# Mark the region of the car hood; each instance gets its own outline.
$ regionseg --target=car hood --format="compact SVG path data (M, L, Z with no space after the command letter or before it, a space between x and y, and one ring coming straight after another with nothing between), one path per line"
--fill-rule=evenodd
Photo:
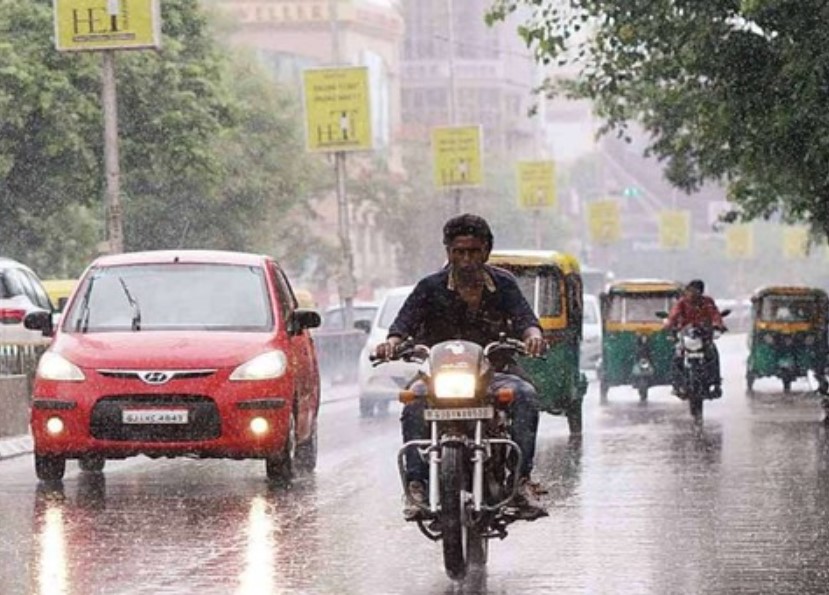
M61 355L82 368L106 368L129 369L158 368L167 369L197 369L236 366L269 349L273 344L273 336L267 333L192 332L126 332L83 334L75 333L58 335L50 350Z

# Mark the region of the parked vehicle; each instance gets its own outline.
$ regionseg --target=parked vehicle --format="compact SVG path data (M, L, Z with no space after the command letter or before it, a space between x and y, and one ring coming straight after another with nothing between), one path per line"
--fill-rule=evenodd
M317 312L298 308L288 280L276 262L265 256L232 252L183 250L133 253L100 257L85 271L56 330L49 311L32 312L24 319L27 327L55 337L38 364L31 417L36 473L41 480L58 480L63 476L67 459L78 459L84 471L102 471L106 460L143 454L151 457L264 458L267 478L287 483L297 471L313 470L316 462L319 391L318 368L308 330L321 322Z
M548 349L544 359L520 358L521 365L530 376L539 394L542 410L555 415L566 415L571 434L580 434L582 429L582 402L587 386L587 379L580 370L580 346L582 337L583 295L579 264L576 258L568 254L551 251L529 250L497 250L490 253L489 264L509 270L514 274L519 286L538 317Z
M15 260L0 257L0 344L32 344L41 345L47 342L40 332L25 329L24 320L29 313L37 311L52 311L53 307L40 279L29 267Z
M681 295L682 287L680 283L664 280L621 280L608 286L607 291L601 295L602 325L602 356L598 372L601 402L607 401L609 391L612 387L628 385L636 389L642 402L646 401L650 387L672 384L671 368L674 351L673 335L656 315L658 311L669 311Z
M386 414L390 403L397 400L399 392L407 387L412 378L417 374L417 364L401 360L392 361L382 366L372 366L369 357L375 346L386 340L389 328L414 286L401 286L389 290L384 296L373 320L369 334L358 360L359 408L361 417L372 417L375 413Z
M353 319L353 327L368 332L380 304L373 302L356 302L352 305ZM341 331L346 330L345 317L346 314L344 305L338 305L327 308L324 313L322 318L321 331Z
M594 370L598 368L601 359L602 345L602 330L599 300L597 296L586 294L583 297L584 301L581 350L580 364L583 369Z
M398 464L404 491L410 490L406 480L405 455L408 448L418 448L429 461L429 497L417 522L422 532L433 541L441 540L445 570L451 579L462 579L471 565L484 565L488 559L488 540L506 538L508 525L521 518L520 511L511 505L517 490L522 450L509 436L508 407L515 395L509 388L490 395L488 388L493 368L487 359L495 353L509 357L525 353L522 341L504 338L485 347L467 341L455 340L439 343L430 348L404 341L398 348L393 359L427 364L421 370L423 381L399 395L404 404L425 396L424 420L431 428L431 439L408 441L398 453Z
M61 313L64 309L69 297L77 284L77 279L48 279L41 282L48 295L50 300L53 305L56 312Z
M752 391L756 379L762 377L777 377L782 381L784 392L789 394L793 380L807 376L811 370L819 384L819 391L825 395L829 386L826 375L827 369L827 310L829 306L829 299L822 289L806 287L787 286L783 287L766 287L757 291L752 298L752 314L749 335L749 353L746 369L747 390Z

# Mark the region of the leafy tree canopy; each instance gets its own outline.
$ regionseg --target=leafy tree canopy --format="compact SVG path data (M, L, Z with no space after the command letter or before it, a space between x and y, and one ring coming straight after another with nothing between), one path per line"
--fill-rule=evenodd
M516 11L525 17L519 32L542 64L579 65L581 74L573 81L550 81L549 90L593 100L600 115L607 119L606 129L623 135L626 123L637 119L652 136L647 151L665 161L668 180L689 193L708 180L724 182L741 218L769 217L779 212L785 220L808 222L816 233L829 234L829 112L825 108L829 99L829 4L820 0L572 0L568 2L541 2L537 0L495 0L486 19L493 23Z

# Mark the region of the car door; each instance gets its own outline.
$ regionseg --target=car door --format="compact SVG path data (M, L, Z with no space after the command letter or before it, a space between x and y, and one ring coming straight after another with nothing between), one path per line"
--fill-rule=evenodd
M319 388L318 373L313 346L308 329L293 330L288 328L287 339L289 343L288 359L294 374L294 380L296 388L297 406L297 419L298 433L301 439L307 436L311 430L319 403ZM287 278L278 266L273 263L271 265L279 298L282 319L288 324L298 305Z

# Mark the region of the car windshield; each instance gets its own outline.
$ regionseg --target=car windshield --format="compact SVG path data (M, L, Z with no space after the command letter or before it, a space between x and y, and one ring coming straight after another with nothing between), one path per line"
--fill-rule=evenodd
M262 267L218 264L180 264L176 263L106 267L95 270L86 278L72 309L66 317L64 327L66 331L100 332L134 330L203 330L268 331L274 326L273 317Z
M390 327L409 294L397 294L395 295L389 295L383 304L377 326L382 329L387 329Z
M789 322L808 322L813 320L817 312L817 299L810 297L796 296L772 296L764 298L762 302L760 316L763 321Z
M326 311L321 328L328 330L343 330L345 327L345 308L337 307ZM353 321L367 320L371 322L376 314L377 306L353 306Z
M532 268L528 269L510 269L515 276L522 293L538 317L556 317L562 313L560 278L553 270L546 268Z
M616 295L611 297L608 320L614 322L659 322L656 312L670 310L676 300L675 296L627 295Z

